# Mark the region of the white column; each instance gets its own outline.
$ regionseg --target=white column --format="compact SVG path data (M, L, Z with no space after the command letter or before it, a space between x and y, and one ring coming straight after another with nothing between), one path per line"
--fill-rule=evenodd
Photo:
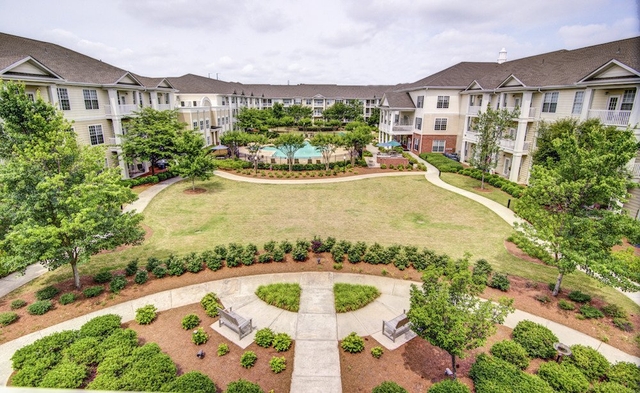
M629 123L629 125L637 130L637 125L640 121L640 88L636 88L636 92L633 103L632 110L630 114Z
M512 157L510 174L509 176L509 180L513 182L518 182L519 173L520 171L520 167L522 163L522 153L514 153Z
M153 109L158 110L158 102L157 91L151 91L149 92L151 101L151 105Z
M590 109L592 105L593 97L593 92L594 92L592 88L587 88L584 93L582 110L579 117L580 121L583 121L588 119L588 114Z

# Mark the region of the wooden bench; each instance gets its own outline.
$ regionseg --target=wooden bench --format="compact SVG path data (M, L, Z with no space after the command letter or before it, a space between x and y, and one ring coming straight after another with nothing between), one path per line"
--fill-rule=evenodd
M232 311L232 308L225 310L219 308L218 310L220 315L219 322L219 326L225 325L231 329L239 334L239 338L240 340L252 332L253 328L252 323L252 319L246 319L238 314Z
M393 319L389 321L383 321L382 326L382 331L383 335L395 342L395 339L409 331L411 327L410 322L405 312L402 313L402 314Z

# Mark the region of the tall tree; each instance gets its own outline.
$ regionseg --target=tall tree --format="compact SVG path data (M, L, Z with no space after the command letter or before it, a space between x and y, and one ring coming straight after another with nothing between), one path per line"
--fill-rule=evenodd
M373 108L372 107L370 116L367 119L367 124L372 127L378 127L380 119L380 108Z
M240 146L244 146L247 142L248 134L242 131L231 131L223 134L220 139L222 144L226 145L231 153L231 157L235 159L238 155Z
M210 178L214 167L214 163L208 151L203 148L205 144L203 139L198 130L183 130L178 133L176 144L176 149L175 160L176 164L172 169L181 176L187 179L191 179L192 185L192 189L195 190L195 179L206 180Z
M313 113L313 109L310 107L299 105L290 105L292 106L285 107L284 110L285 115L290 116L294 118L295 124L299 124L300 120L305 119L310 119Z
M252 129L261 129L267 124L267 120L272 116L272 112L255 108L242 107L237 116L237 121L236 123L239 128L244 130L249 128Z
M258 156L261 149L267 145L269 141L265 135L258 134L250 135L247 140L247 148L250 154L250 158L254 164L254 170L257 175L258 161Z
M277 119L278 119L282 118L285 114L284 107L282 103L278 102L274 102L271 108L271 112L273 117Z
M550 125L550 133L558 136L550 141L553 153L541 163L533 166L529 186L517 203L516 212L529 223L520 227L521 231L547 248L554 258L553 265L559 270L553 293L554 297L558 294L564 276L579 268L605 284L627 290L640 290L637 274L612 253L612 247L621 244L624 237L636 244L640 239L640 223L620 211L620 205L628 199L627 191L631 184L626 166L635 156L639 147L631 130L620 130L612 126L604 126L596 119L581 123L572 119L558 121Z
M0 86L0 117L4 122L0 135L1 141L9 143L2 148L3 165L0 165L0 222L0 263L10 271L23 270L32 263L40 262L51 271L67 264L71 266L76 287L81 288L78 265L89 260L91 255L126 244L136 244L143 240L144 232L139 225L143 216L132 212L122 214L121 206L135 200L136 196L131 190L121 185L119 168L104 168L105 150L99 147L78 147L75 134L60 112L39 97L33 103L27 96L22 85L7 83Z
M487 339L497 331L496 324L502 324L509 313L513 312L512 299L500 299L499 303L481 300L476 296L482 292L484 286L474 283L466 255L465 258L455 261L448 257L445 266L430 266L422 275L423 284L421 289L413 284L410 294L410 309L407 315L411 323L411 329L422 338L446 351L451 357L453 376L457 378L456 358L464 358L469 351L484 345Z
M362 120L363 114L363 107L362 103L358 100L352 100L347 103L337 102L328 108L323 111L323 117L329 120L338 120L342 122L358 121Z
M325 168L328 172L329 168L329 164L331 157L335 152L337 148L341 145L342 141L340 136L334 134L320 133L316 133L310 142L321 153L325 162Z
M287 162L289 166L289 170L291 173L294 160L295 153L303 147L304 147L304 135L296 133L286 133L280 135L274 142L275 147L283 153L287 158Z
M470 164L482 171L482 175L481 188L484 189L484 184L485 174L496 167L497 163L497 155L500 150L499 144L501 139L510 139L508 132L513 122L519 115L519 108L512 111L505 109L493 110L489 106L485 112L479 112L478 116L473 128L477 133L477 141L472 150L470 157Z
M370 128L366 125L362 124L357 127L351 131L345 133L342 139L344 147L350 152L351 160L351 164L355 166L355 158L362 158L362 152L366 146L372 142L374 138Z
M135 113L126 123L126 133L122 137L122 149L126 162L132 162L135 160L147 161L151 163L151 174L155 174L154 168L159 160L172 158L175 152L175 142L178 132L184 128L186 124L179 122L178 117L177 110L156 110L150 107L146 107Z

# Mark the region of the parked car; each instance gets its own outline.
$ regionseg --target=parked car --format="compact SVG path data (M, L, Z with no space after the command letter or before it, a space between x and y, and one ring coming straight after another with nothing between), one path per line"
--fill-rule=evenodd
M459 157L457 153L450 153L444 152L443 155L448 158L456 161L460 161Z

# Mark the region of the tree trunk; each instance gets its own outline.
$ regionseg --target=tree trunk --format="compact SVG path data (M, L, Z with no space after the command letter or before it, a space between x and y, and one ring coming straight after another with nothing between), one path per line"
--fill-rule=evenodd
M289 167L289 172L292 172L293 160L292 156L291 158L288 159Z
M74 278L74 282L76 289L80 290L81 288L80 277L77 266L77 262L76 260L72 260L70 263L72 268Z
M484 170L482 173L481 185L481 189L484 190L485 173L485 172Z
M450 354L451 356L452 366L453 380L456 380L457 378L456 358L456 356L452 354Z
M556 283L554 289L552 293L552 296L557 296L560 291L561 284L563 277L564 274L563 273L559 273L558 278L557 276Z
M155 164L152 160L151 165L151 174L152 176L155 175L155 165L153 164Z
M195 191L195 178L192 178L192 190Z

